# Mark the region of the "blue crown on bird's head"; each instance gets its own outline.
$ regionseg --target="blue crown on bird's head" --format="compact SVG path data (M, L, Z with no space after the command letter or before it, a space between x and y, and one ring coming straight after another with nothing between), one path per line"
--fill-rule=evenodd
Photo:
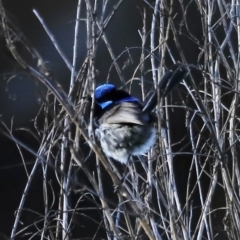
M122 90L117 90L115 86L112 84L102 84L96 88L94 93L96 102L98 106L100 106L102 110L107 108L114 104L119 104L123 102L129 102L136 103L140 103L140 100L132 96L126 92Z
M116 89L116 87L112 84L103 84L99 86L95 89L95 98L96 100L101 99L105 95L111 91L115 91Z

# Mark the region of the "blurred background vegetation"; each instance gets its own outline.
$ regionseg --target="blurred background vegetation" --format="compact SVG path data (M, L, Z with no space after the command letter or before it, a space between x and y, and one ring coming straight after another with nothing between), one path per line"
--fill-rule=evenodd
M29 149L38 154L43 144L44 134L57 128L55 141L59 138L59 145L48 152L52 158L51 167L46 170L46 162L34 172L17 227L15 239L218 239L240 239L239 216L238 126L239 42L239 0L226 1L222 0L190 1L113 0L109 1L43 0L2 0L0 32L0 100L1 132L13 136L27 147L16 147L16 141L0 134L0 239L9 239L13 229L16 213L31 172L36 162L36 155L32 154ZM55 47L33 10L38 12L68 61L72 62L77 9L78 2L81 2L77 49L77 59L75 69L77 73L82 69L84 77L75 84L80 90L72 99L74 112L82 118L81 100L92 91L92 86L108 81L115 84L119 87L123 86L122 79L132 86L127 85L133 95L143 99L154 85L153 71L157 74L156 82L160 80L165 70L178 61L191 65L191 75L186 82L175 89L167 102L161 103L168 118L167 144L161 143L164 138L160 129L157 144L148 160L153 159L153 177L159 185L151 193L152 199L145 209L140 208L145 217L141 218L129 205L125 206L128 217L118 211L123 201L138 201L135 198L124 200L114 190L115 183L111 174L103 166L101 174L97 177L99 165L84 138L80 135L81 163L85 164L98 185L102 182L105 198L109 205L110 214L114 219L116 229L111 225L99 196L82 169L77 163L69 163L69 159L74 160L68 148L65 155L68 162L62 170L60 165L61 145L64 141L64 122L68 113L61 109L61 104L51 95L51 91L27 70L23 68L13 56L6 41L6 30L3 23L6 19L13 43L19 55L28 63L52 81L60 84L60 92L69 92L70 86L71 72ZM139 181L139 195L144 203L148 189L149 172L136 163L136 170L140 175L131 178ZM115 58L110 53L103 36L97 27L96 19L102 23L112 14L110 20L103 30ZM41 71L38 58L28 51L28 48L36 50L49 71ZM65 175L69 171L72 178L66 190L63 188ZM165 163L170 161L166 152L166 145L170 147L171 165L163 167ZM138 217L153 231L151 238L143 223L139 224ZM93 23L94 34L89 34L87 22ZM70 211L64 221L64 206ZM96 10L89 15L86 5ZM92 45L88 41L96 40L99 35L101 39ZM77 136L75 126L71 126L72 134ZM46 211L46 193L48 193L48 211ZM164 209L160 216L155 208ZM122 170L122 166L112 163L116 168ZM66 144L71 144L73 138L69 137ZM86 56L89 65L84 70ZM51 124L47 125L46 120L56 125L54 129ZM115 62L117 62L121 75L116 69ZM122 224L117 221L124 217ZM162 195L159 201L158 190ZM138 230L140 224L144 230ZM127 183L134 188L134 183ZM64 226L69 228L63 231ZM102 11L105 3L106 9ZM139 83L145 82L144 86Z

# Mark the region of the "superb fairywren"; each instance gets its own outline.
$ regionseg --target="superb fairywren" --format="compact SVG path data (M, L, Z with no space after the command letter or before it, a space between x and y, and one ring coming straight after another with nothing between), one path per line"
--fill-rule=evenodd
M122 163L126 164L131 155L140 155L145 153L153 146L156 135L156 131L153 125L155 117L152 111L155 107L157 103L157 89L144 106L139 99L132 96L124 90L116 89L114 85L110 84L104 84L97 87L94 92L95 98L94 123L95 133L101 144L102 149L106 156L114 159ZM160 93L160 97L166 97L173 88L188 75L188 68L183 65L174 65L173 70L169 70L163 77L159 85Z

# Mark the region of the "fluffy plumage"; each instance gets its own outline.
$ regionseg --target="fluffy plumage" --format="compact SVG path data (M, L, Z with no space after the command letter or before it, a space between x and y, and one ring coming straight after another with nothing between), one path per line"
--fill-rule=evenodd
M94 121L96 129L95 132L97 137L106 156L110 157L122 163L126 164L128 159L131 155L139 155L147 152L154 143L156 132L153 126L153 115L149 113L142 114L142 105L139 100L122 90L116 89L114 85L110 84L104 84L96 88L95 93L95 99L96 103L94 115Z
M101 144L103 150L107 157L110 157L122 163L126 164L131 155L140 155L145 153L153 146L157 132L153 126L154 120L154 114L151 112L157 103L157 93L155 92L145 106L143 106L139 99L135 98L125 91L115 88L115 86L111 84L103 84L95 89L95 102L94 121L95 133ZM188 68L184 67L175 67L174 69L167 72L160 83L161 96L166 97L173 87L179 83L188 73Z
M138 155L146 153L154 143L156 132L153 126L152 122L153 116L150 114L142 114L141 109L142 108L140 104L135 102L122 102L120 103L114 104L105 112L98 118L98 123L99 125L95 132L97 137L100 141L102 149L107 156L126 164L128 159L132 155Z

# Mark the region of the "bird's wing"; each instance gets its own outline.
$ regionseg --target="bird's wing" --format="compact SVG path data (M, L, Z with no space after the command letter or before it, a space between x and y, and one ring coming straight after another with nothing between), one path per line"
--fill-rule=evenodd
M145 125L148 119L147 118L146 120L147 116L143 116L139 104L127 102L123 102L123 103L113 106L113 107L105 112L99 120L100 123L116 124L119 123L129 123L141 125Z

